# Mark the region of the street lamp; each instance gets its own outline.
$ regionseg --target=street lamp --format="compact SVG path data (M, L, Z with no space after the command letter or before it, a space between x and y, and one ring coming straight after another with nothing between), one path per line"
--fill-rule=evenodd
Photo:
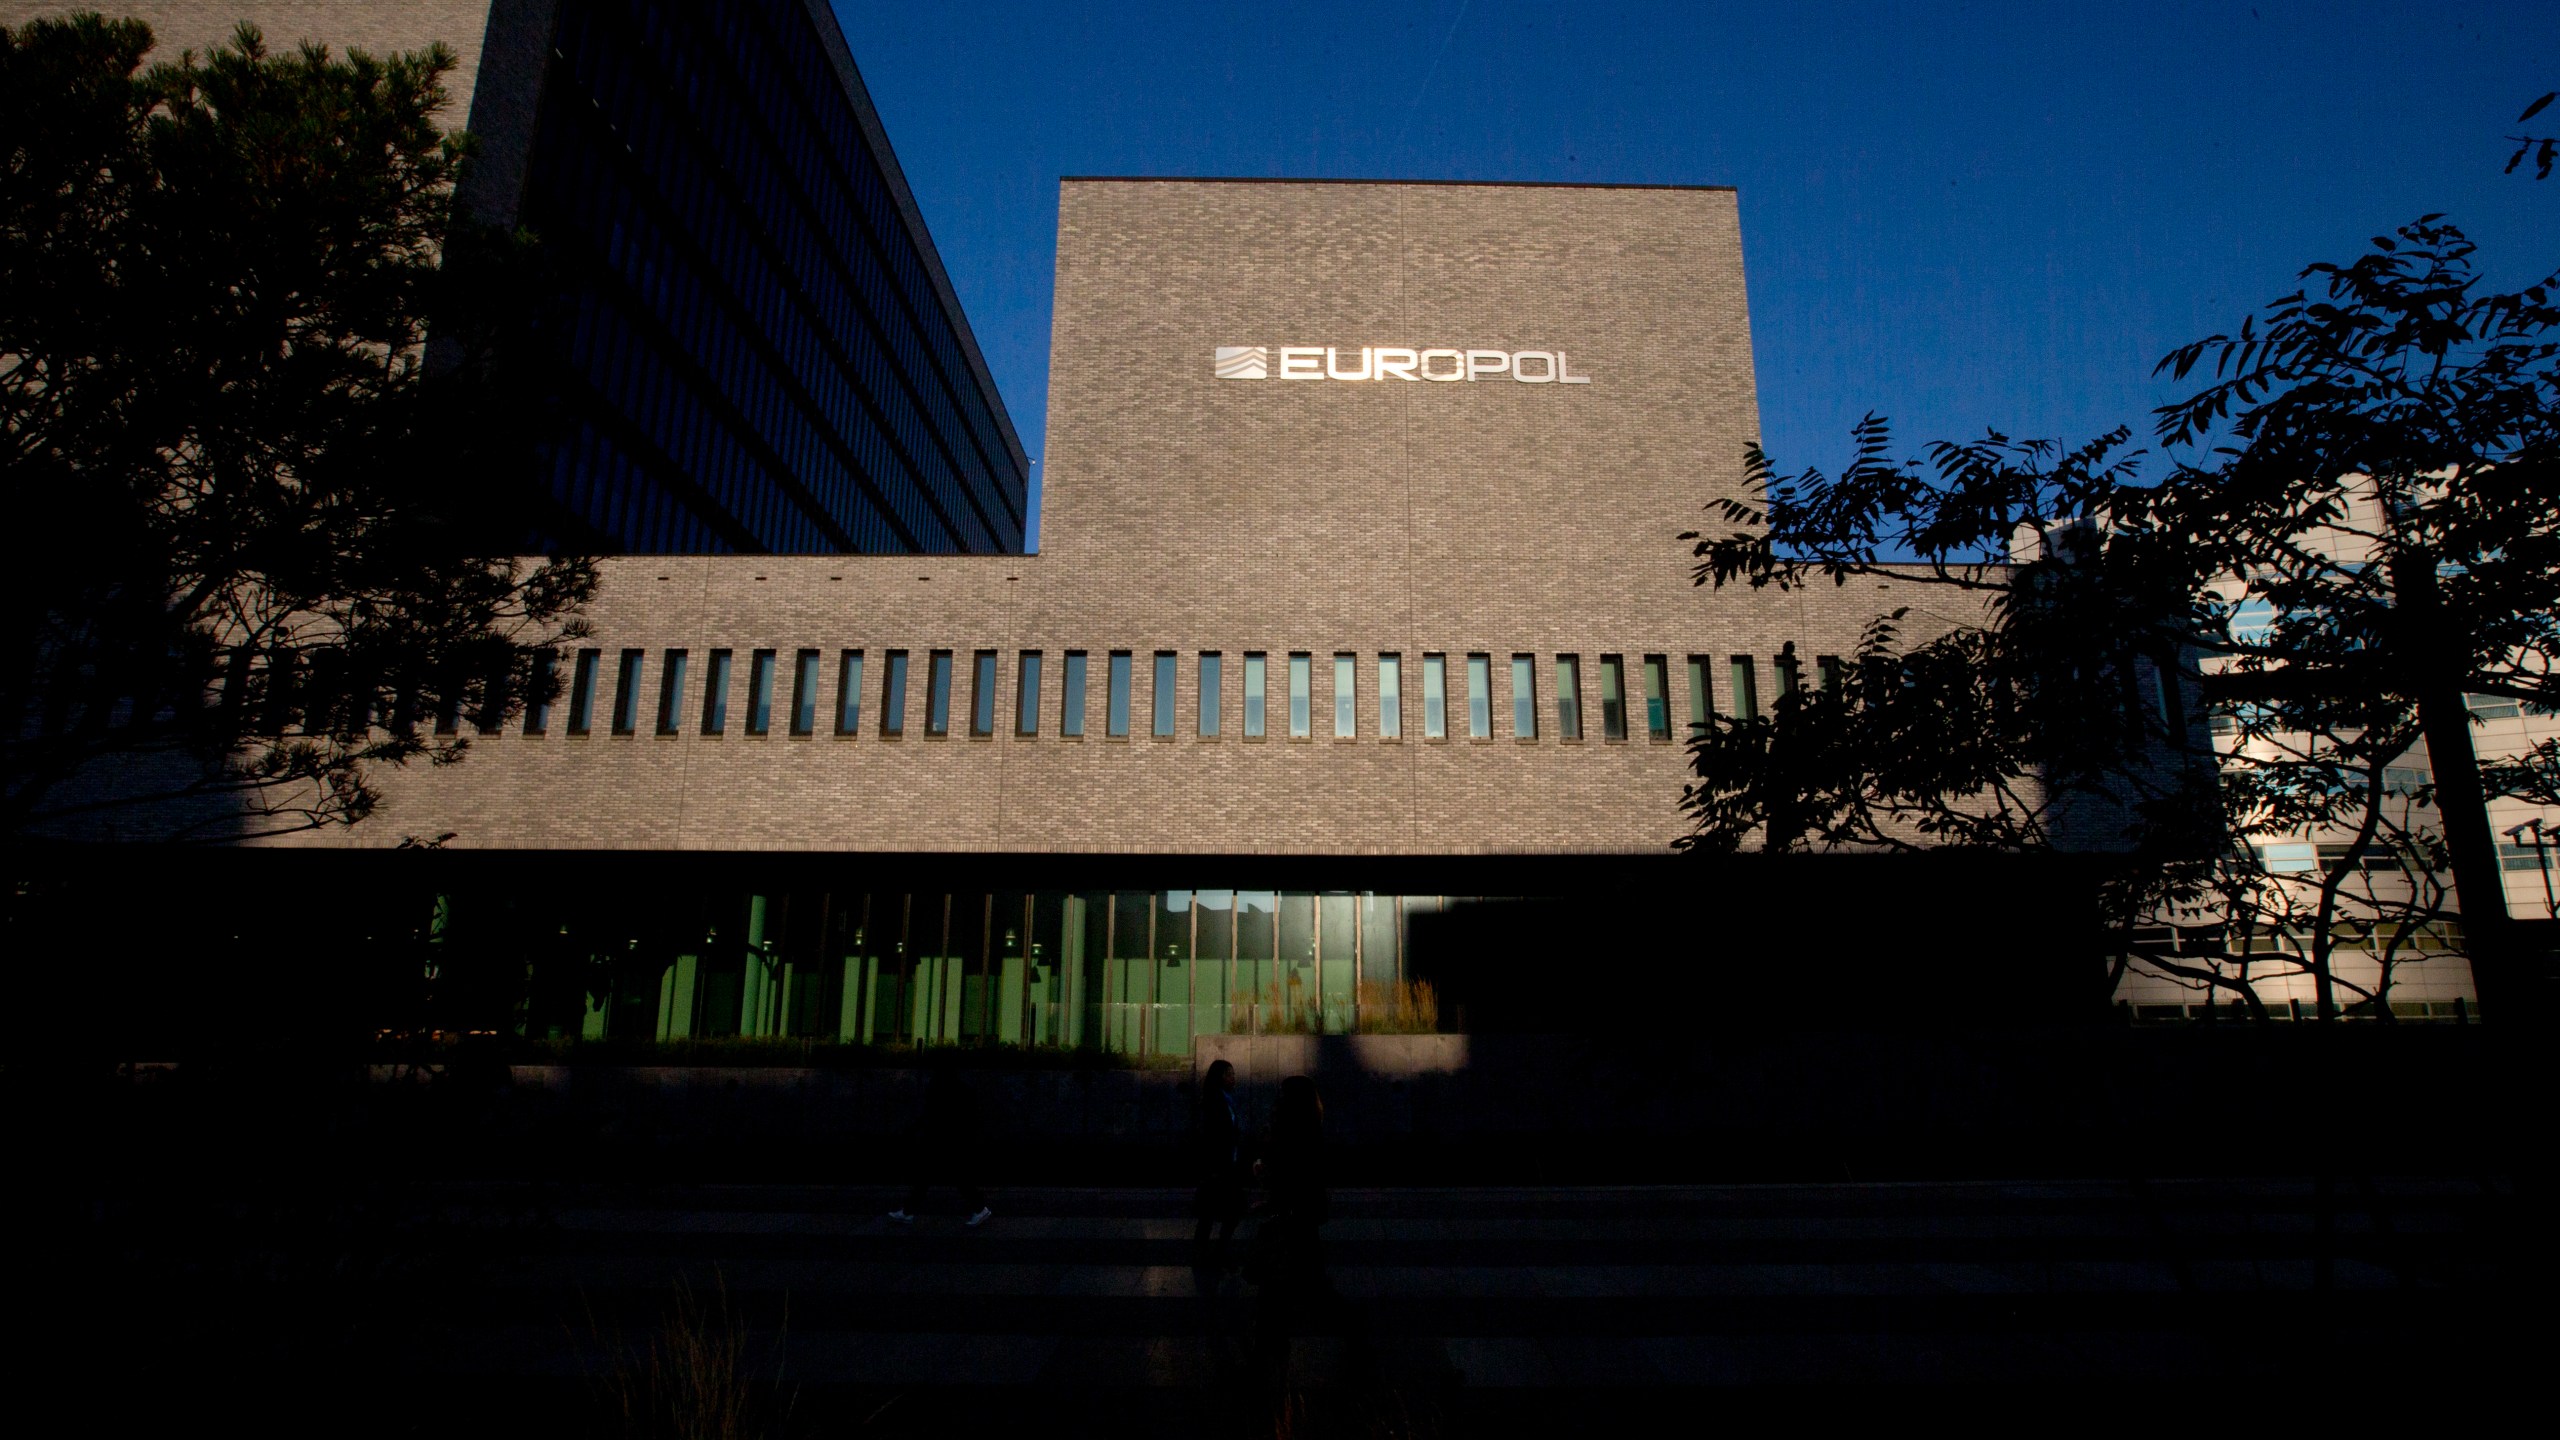
M2550 861L2547 852L2554 842L2553 831L2542 818L2537 817L2508 828L2503 832L2511 842L2520 845L2527 843L2521 837L2528 831L2532 832L2537 864L2546 894L2546 914L2560 919L2560 899L2555 899Z

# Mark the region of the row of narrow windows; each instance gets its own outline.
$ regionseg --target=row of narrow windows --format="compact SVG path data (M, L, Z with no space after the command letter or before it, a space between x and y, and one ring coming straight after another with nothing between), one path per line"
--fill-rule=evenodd
M1216 650L1191 654L1196 686L1183 694L1180 652L1068 651L1050 653L1027 649L1015 653L1009 724L1015 737L1086 738L1098 723L1100 736L1221 739L1234 730L1247 740L1314 737L1403 739L1408 718L1418 718L1422 740L1493 739L1499 722L1507 739L1586 740L1586 705L1596 700L1599 740L1671 742L1679 703L1694 734L1719 710L1712 671L1724 669L1721 713L1749 719L1762 711L1759 657L1690 655L1680 664L1686 695L1675 695L1673 657L1560 654L1424 653L1415 671L1400 653L1242 652L1239 691L1228 689L1228 656ZM739 727L746 735L863 735L902 738L917 724L923 736L992 738L999 728L999 651L928 650L918 666L910 650L748 651ZM738 658L733 650L663 650L651 677L648 650L578 650L560 702L526 707L523 733L547 735L558 718L569 735L638 733L723 735L730 731ZM1801 664L1791 647L1772 659L1780 695L1802 684ZM1820 684L1839 685L1840 660L1824 655L1815 660ZM1319 695L1315 680L1328 667L1331 684ZM459 717L448 712L438 728L450 734ZM1507 671L1505 694L1496 695L1497 672ZM1240 714L1230 717L1227 705L1240 694Z

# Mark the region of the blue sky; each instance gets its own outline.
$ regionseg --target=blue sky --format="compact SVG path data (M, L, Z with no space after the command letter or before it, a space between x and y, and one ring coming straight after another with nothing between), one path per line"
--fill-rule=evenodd
M2464 4L1639 5L1440 0L1393 4L838 4L838 14L1028 450L1043 449L1057 178L1071 173L1729 184L1739 187L1765 442L1782 468L1840 463L1851 423L1871 408L1891 416L1907 448L1996 426L2013 435L2079 438L2123 422L2146 438L2158 356L2287 290L2304 262L2353 258L2370 235L2434 210L2466 227L2497 280L2521 284L2560 265L2560 182L2501 175L2516 112L2560 81L2560 3Z

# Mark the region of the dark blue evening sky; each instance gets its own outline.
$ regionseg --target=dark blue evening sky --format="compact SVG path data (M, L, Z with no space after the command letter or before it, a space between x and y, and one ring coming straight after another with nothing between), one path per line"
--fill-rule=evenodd
M847 35L1030 454L1043 451L1057 178L1068 173L1724 184L1739 186L1764 438L1781 467L1840 463L1849 425L1870 408L1892 416L1906 445L1981 432L2077 438L2126 422L2147 438L2157 357L2287 290L2306 261L2353 258L2371 233L2443 210L2478 240L2495 279L2520 284L2560 264L2560 182L2500 175L2517 111L2560 79L2560 3L2460 4L1628 5L1429 0L1400 4L878 4L838 2Z

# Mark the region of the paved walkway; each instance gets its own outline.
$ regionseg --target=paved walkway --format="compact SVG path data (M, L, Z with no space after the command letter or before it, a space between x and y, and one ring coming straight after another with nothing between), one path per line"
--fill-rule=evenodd
M2506 1198L2465 1181L2240 1181L1338 1191L1326 1249L1344 1320L1293 1347L1288 1384L1309 1392L1367 1387L1482 1411L1551 1396L1757 1385L2030 1381L2113 1386L2296 1381L2375 1364L2417 1383L2480 1370L2480 1340L2514 1269L2497 1240ZM999 1192L997 1219L976 1231L943 1212L908 1230L877 1219L894 1198L887 1189L773 1186L554 1196L531 1222L514 1206L509 1241L414 1358L454 1381L566 1380L655 1332L682 1283L824 1409L854 1413L927 1395L1132 1397L1248 1388L1252 1295L1237 1280L1192 1269L1184 1193L1156 1190L1033 1189Z

